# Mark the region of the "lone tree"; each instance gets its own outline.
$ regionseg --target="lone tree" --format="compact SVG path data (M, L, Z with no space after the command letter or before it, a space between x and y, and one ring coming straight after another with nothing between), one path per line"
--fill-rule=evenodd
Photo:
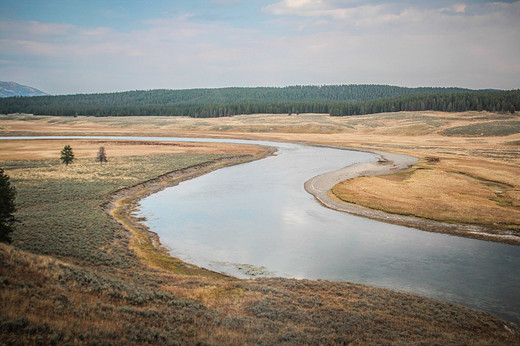
M13 214L16 210L15 202L16 190L14 186L11 186L8 175L4 174L4 170L0 167L0 241L9 243L11 240L9 234L13 231L12 227L15 221Z
M100 147L96 158L96 161L98 161L102 164L103 162L107 162L108 161L107 159L106 152L104 147Z
M73 162L74 158L74 153L73 155L72 148L68 145L66 145L61 152L61 161L68 166L68 164Z

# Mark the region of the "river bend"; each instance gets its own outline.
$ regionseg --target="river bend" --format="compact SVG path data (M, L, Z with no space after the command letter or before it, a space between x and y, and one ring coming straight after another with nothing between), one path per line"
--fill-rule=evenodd
M240 277L275 276L355 282L414 293L464 305L493 313L503 318L520 324L520 247L510 245L423 231L367 219L325 208L304 190L304 183L313 176L359 162L376 161L378 156L369 153L295 144L231 140L142 137L4 137L0 139L74 138L191 141L248 143L274 146L279 149L275 156L236 166L226 167L150 196L141 201L139 215L146 218L145 224L160 237L162 243L171 250L172 255L190 263Z

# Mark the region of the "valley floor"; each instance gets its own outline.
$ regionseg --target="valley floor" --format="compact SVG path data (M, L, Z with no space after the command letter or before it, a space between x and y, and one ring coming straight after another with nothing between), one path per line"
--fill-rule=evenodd
M6 344L59 343L161 344L192 343L242 344L247 343L309 343L400 344L405 343L520 344L520 327L486 313L414 295L349 283L283 279L239 280L198 269L167 256L151 234L119 225L104 210L116 192L186 168L260 157L269 153L252 146L216 145L80 140L39 140L30 142L10 141L0 149L0 163L18 190L19 218L11 245L0 245L0 340ZM0 118L0 135L36 135L40 134L95 135L213 136L300 141L405 153L421 159L413 172L379 178L377 188L393 183L388 189L403 189L397 183L429 180L419 173L448 174L488 188L495 194L482 197L493 200L507 210L518 210L519 182L519 135L466 137L446 135L447 129L469 126L475 123L500 121L501 116L484 113L447 114L425 112L342 118L317 115L285 116L259 115L220 119L152 118L67 118L12 116ZM77 162L66 168L58 162L59 152L65 143L77 150ZM109 163L101 165L93 160L100 145L107 149ZM496 227L518 231L518 221L513 219ZM343 183L336 188L335 194L346 196L348 192ZM356 203L369 204L356 195ZM451 189L446 195L458 199ZM368 196L376 192L368 190L361 195Z
M201 119L181 117L109 117L105 118L83 117L36 117L28 115L11 115L0 118L2 125L0 135L104 135L217 137L290 141L408 155L418 158L419 162L407 171L385 176L351 179L332 188L332 198L371 209L373 215L383 212L396 215L384 220L415 226L426 230L453 233L458 235L517 244L520 231L520 117L516 114L496 114L484 112L445 113L426 111L391 113L344 117L332 117L318 114L284 115L247 115L224 118ZM431 226L431 221L438 221L449 226ZM419 221L412 223L403 221L406 217ZM9 157L0 152L0 159Z

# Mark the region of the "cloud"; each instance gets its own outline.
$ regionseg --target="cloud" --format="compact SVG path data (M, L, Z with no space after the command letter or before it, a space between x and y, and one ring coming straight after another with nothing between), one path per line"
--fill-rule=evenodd
M520 1L511 2L495 2L469 1L453 4L449 1L449 6L443 6L447 1L429 2L425 3L401 1L373 2L349 0L282 0L264 7L263 12L278 16L288 16L308 18L327 18L336 22L334 23L349 27L378 28L390 25L397 25L401 26L408 23L427 23L440 17L454 16L458 18L469 17L488 17L498 13L503 17L507 17L506 11L518 15L520 5Z
M263 8L265 12L278 16L285 16L299 34L300 47L305 47L305 54L314 58L307 63L312 67L312 73L320 74L327 80L346 81L399 84L404 85L452 85L482 88L500 84L504 88L518 88L519 75L517 57L520 52L520 23L520 2L508 3L473 3L467 2L445 6L422 5L416 2L400 4L389 2L378 4L355 1L297 1L283 0ZM327 19L327 25L313 26L313 21Z
M451 11L457 13L464 13L466 9L467 5L465 4L456 4L446 10Z
M211 3L216 6L219 7L231 7L236 6L242 3L242 0L211 0Z
M0 73L11 79L16 79L15 73L23 72L24 77L32 73L34 77L43 80L37 85L42 86L44 82L63 85L44 89L53 93L62 93L71 88L81 92L90 92L156 88L176 88L227 85L237 84L227 76L239 77L231 70L240 70L241 61L248 58L252 49L251 36L255 33L250 29L235 28L217 23L199 23L191 20L191 16L182 15L174 18L162 18L146 21L147 28L128 32L120 32L110 28L84 28L71 25L62 28L58 26L53 30L48 30L44 35L37 29L52 27L48 23L26 22L0 22L0 29L6 28L0 33L1 59L6 62L0 66ZM47 71L35 67L44 64ZM54 72L49 79L49 73L52 69Z
M354 7L345 6L343 3L350 3L344 1L339 4L333 1L319 0L283 0L281 1L264 7L264 11L276 15L291 15L309 17L330 17L338 19L344 19L351 18L358 13L366 12L372 12L380 6L367 5Z
M231 21L204 21L195 14L187 13L175 16L141 20L139 29L124 30L108 27L87 28L70 24L42 23L34 21L0 21L0 74L5 78L31 84L52 93L113 91L139 89L238 86L278 86L300 84L379 83L415 86L421 85L460 86L476 88L518 88L520 43L520 2L472 4L468 2L440 6L420 7L415 2L403 5L336 0L320 1L278 1L264 8L262 18L255 28Z

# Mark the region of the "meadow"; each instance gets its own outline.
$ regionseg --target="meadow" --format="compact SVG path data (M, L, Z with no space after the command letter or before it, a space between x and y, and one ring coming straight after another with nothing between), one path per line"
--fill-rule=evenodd
M336 343L373 344L419 343L424 344L520 344L520 327L486 313L410 294L345 282L312 281L275 278L269 279L241 280L198 269L169 257L151 233L135 227L135 220L123 226L107 213L107 204L148 193L147 182L190 167L258 157L268 154L266 150L249 146L148 143L74 140L66 141L79 153L76 162L66 167L57 159L64 140L12 141L0 150L1 164L17 189L18 220L11 245L0 244L0 340L5 344L151 344L279 344L332 344ZM459 160L460 171L494 180L503 165L517 166L517 148L506 143L518 141L518 134L501 137L480 137L481 143L464 137L407 135L408 131L432 127L439 131L446 129L444 114L424 115L413 122L414 115L394 115L383 118L335 118L304 114L300 118L284 116L258 116L218 119L78 119L74 120L49 117L4 117L1 124L3 134L131 134L224 136L305 141L333 145L367 146L441 157L438 163L419 163L443 171L447 160ZM109 162L102 165L93 161L99 145L107 148ZM515 191L518 174L513 171L505 182L511 195ZM456 117L456 126L469 125L478 114ZM487 152L471 165L464 153ZM405 181L416 174L403 172L401 177L386 178L392 182ZM133 191L131 195L118 195L122 191ZM497 182L507 178L506 169ZM375 135L382 131L390 131L385 135Z
M518 125L518 113L463 112L451 113L425 111L388 113L358 116L333 117L321 114L279 115L268 114L246 115L213 119L199 119L184 117L108 117L104 118L86 117L39 117L28 115L3 115L1 134L8 135L38 134L73 135L101 135L109 133L117 135L189 136L256 139L290 141L331 146L379 150L407 154L419 158L420 162L408 172L389 177L364 177L344 182L333 189L335 196L344 201L383 211L456 224L475 224L485 227L488 233L496 235L517 235L520 227L518 214L520 210L520 129ZM438 200L438 208L431 209L432 203L437 205ZM439 231L434 226L428 230ZM500 238L488 237L500 242Z

